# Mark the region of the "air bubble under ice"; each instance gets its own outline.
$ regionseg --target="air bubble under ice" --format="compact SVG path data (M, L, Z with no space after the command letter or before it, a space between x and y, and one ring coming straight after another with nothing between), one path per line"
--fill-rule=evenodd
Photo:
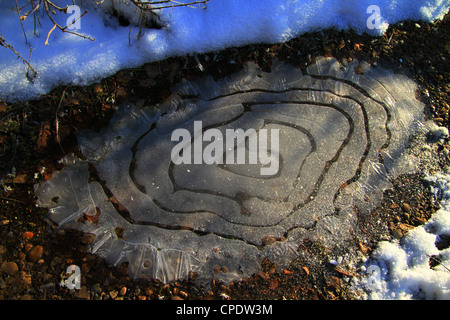
M358 222L357 214L369 214L380 202L383 191L390 186L390 179L408 168L407 142L423 120L423 104L415 99L416 84L407 77L357 61L344 65L332 58L320 58L307 68L306 75L293 65L275 62L270 73L261 71L254 63L247 63L242 71L217 81L207 77L190 82L184 81L172 89L172 97L160 107L140 106L131 102L124 104L111 120L110 125L99 132L85 131L77 136L84 160L68 155L64 160L66 166L48 181L36 186L35 191L40 206L49 208L49 217L61 228L72 228L96 235L90 246L91 252L102 256L114 266L127 261L130 275L135 279L148 277L167 282L188 277L193 271L200 280L209 281L212 277L225 282L241 279L260 270L261 262L265 258L280 264L287 264L297 257L297 249L304 239L320 240L324 246L345 248ZM194 121L202 121L204 129L215 128L223 132L227 129L279 129L279 166L275 175L262 177L259 172L260 164L174 164L171 159L171 151L177 142L170 139L174 129L184 128L193 134Z

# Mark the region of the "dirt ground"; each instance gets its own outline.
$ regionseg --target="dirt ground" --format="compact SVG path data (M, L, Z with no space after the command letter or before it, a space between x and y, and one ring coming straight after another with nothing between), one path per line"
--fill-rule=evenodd
M87 252L88 236L72 230L56 231L46 217L46 210L36 206L33 184L50 178L53 171L62 168L58 161L64 154L77 151L75 133L85 128L98 129L107 124L117 105L134 95L152 105L162 101L170 95L169 87L184 78L191 79L208 73L218 78L239 70L245 61L254 61L269 72L273 57L304 68L318 56L332 56L340 60L360 59L382 66L387 66L410 75L418 82L420 89L419 95L426 104L426 116L442 126L449 126L450 18L448 14L444 20L436 23L409 21L391 26L383 37L373 37L348 31L327 30L306 34L282 44L258 44L195 56L176 57L130 70L123 70L112 76L88 87L61 86L37 100L11 104L0 102L0 195L0 299L9 300L141 300L164 299L168 300L287 299L347 300L358 298L349 292L349 279L358 275L356 270L342 270L328 263L329 259L316 243L304 243L305 257L295 261L287 268L282 269L268 261L263 261L262 272L244 280L226 285L213 282L207 290L195 286L192 279L163 284L157 281L132 281L127 275L127 265L112 268L100 258ZM396 178L394 189L386 192L382 205L372 218L383 222L364 244L356 238L355 243L364 254L370 254L379 240L391 237L401 238L408 229L424 223L436 209L427 188L419 174ZM66 268L72 264L80 265L82 277L80 290L70 290L58 284L65 278ZM446 168L449 163L447 156L443 152L438 161L436 170ZM448 142L439 142L439 150L450 149ZM375 222L367 221L369 228Z

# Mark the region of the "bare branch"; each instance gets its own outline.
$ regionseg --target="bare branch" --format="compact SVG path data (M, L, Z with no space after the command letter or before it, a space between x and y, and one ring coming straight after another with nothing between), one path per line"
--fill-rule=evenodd
M23 62L27 64L30 69L37 75L37 73L36 71L27 60L22 57L10 44L6 43L5 39L2 34L1 36L0 34L0 46L4 47L10 50L16 54L18 58L20 58Z
M195 7L202 4L204 9L206 7L206 3L210 1L211 0L203 0L193 1L188 3L184 3L177 1L172 0L150 1L131 0L131 2L139 8L143 10L147 10L151 11L156 10L167 8L182 7L192 7L197 8Z
M19 19L23 33L25 40L26 44L28 44L28 42L24 28L23 24L23 20L26 18L22 18L21 14L20 16L20 11L18 7L17 0L15 0L15 5L17 13L19 17Z
M47 35L46 40L44 44L45 45L49 45L49 42L48 41L51 34L57 26L56 23L50 30Z
M44 2L44 7L47 15L54 25L47 35L47 39L46 40L45 45L48 45L48 39L50 35L57 26L62 32L70 33L80 37L93 41L96 40L92 38L70 30L67 30L67 26L68 27L74 23L75 23L75 21L68 25L64 27L60 26L53 18L51 12L53 13L52 8L51 9L52 5L55 9L62 11L66 13L67 12L67 8L61 8L54 5L51 1L47 0L40 0ZM77 20L86 14L88 11L86 10Z

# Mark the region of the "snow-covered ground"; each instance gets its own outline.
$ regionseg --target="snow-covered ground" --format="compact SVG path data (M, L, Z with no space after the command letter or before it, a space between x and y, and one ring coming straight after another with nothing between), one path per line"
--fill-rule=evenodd
M55 29L49 37L49 44L45 45L48 33L53 27L52 21L46 16L42 4L37 20L31 15L23 21L23 31L15 7L15 1L0 0L0 32L11 46L27 60L30 56L30 47L32 50L30 62L39 75L31 82L26 78L27 66L10 50L0 47L0 99L8 101L23 100L37 97L62 84L86 85L111 75L124 68L135 67L147 62L160 60L170 56L200 53L222 49L228 47L260 42L273 43L288 40L305 32L334 27L341 29L353 28L361 33L382 34L390 24L407 19L419 19L431 21L442 17L450 7L450 0L268 0L210 0L205 8L180 7L159 11L162 29L147 29L137 41L138 27L120 26L116 18L110 16L112 5L126 16L138 18L134 4L124 5L130 0L76 0L75 4L82 4L79 13L90 10L73 25L76 32L96 40L92 41ZM65 26L68 19L76 17L76 10L66 14L59 12L53 17L61 26ZM21 15L32 9L28 0L17 0ZM72 0L53 0L52 2L63 7L72 4Z
M436 174L425 179L430 182L432 190L438 200L441 208L433 214L427 223L410 231L400 240L379 242L377 249L362 267L368 277L354 279L354 288L362 290L362 297L366 299L450 299L450 248L444 248L438 249L439 243L450 237L450 174ZM437 265L431 268L430 261Z
M252 43L274 43L288 40L303 33L333 27L340 29L354 28L359 33L365 32L376 35L382 34L390 24L407 19L431 21L442 18L450 7L450 0L223 0L209 0L206 9L184 7L159 11L162 29L146 29L138 41L139 27L120 26L116 18L110 15L112 5L130 19L135 13L134 6L121 4L123 0L104 0L100 5L94 5L98 0L84 0L79 13L89 9L88 13L79 19L76 32L96 40L92 41L56 29L50 34L48 46L44 44L53 24L40 10L38 22L31 15L23 21L23 31L15 7L15 1L0 0L0 36L27 60L32 49L30 62L38 74L31 82L27 77L27 65L18 59L16 53L0 46L0 100L12 101L32 99L48 92L57 85L65 84L86 85L100 80L115 73L120 69L134 67L171 56L201 53ZM426 224L409 232L401 241L383 242L363 266L369 276L359 279L354 287L364 290L364 299L396 299L417 297L418 291L423 298L450 298L450 248L439 251L435 244L444 236L450 236L450 175L436 175L429 178L442 207ZM57 13L54 17L62 26L66 26L69 17L74 17L75 11L67 14ZM429 262L431 256L443 262L437 266L430 269ZM63 6L71 4L71 0L54 0L53 3ZM20 8L29 0L17 0ZM30 10L29 6L21 9L22 14Z

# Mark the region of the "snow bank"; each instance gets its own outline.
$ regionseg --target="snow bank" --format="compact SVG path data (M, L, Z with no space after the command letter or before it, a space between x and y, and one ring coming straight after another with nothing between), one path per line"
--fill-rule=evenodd
M67 33L63 33L57 29L51 34L48 47L44 45L47 35L53 24L45 15L41 15L36 30L32 15L23 22L28 43L26 43L13 1L0 0L0 31L8 42L27 60L32 47L31 62L39 74L31 83L26 76L27 66L19 60L15 54L6 48L0 47L0 99L11 101L31 99L48 92L59 84L87 85L113 74L121 69L139 66L144 63L160 60L170 56L200 53L252 43L274 43L288 40L305 32L334 27L341 29L352 28L360 33L382 34L390 23L408 19L432 21L443 17L450 7L450 0L324 0L320 1L304 0L209 0L206 10L183 7L163 10L159 16L165 27L161 29L147 29L142 37L137 41L138 27L131 28L131 46L128 39L130 28L119 25L117 19L110 16L112 5L127 17L135 15L134 7L121 4L122 0L104 0L102 4L95 6L96 0L84 0L81 14L86 8L90 11L79 20L80 28L75 31L95 39L93 42ZM71 14L58 13L55 18L63 27ZM54 0L53 2L62 6L73 3L66 0ZM18 0L20 8L28 0ZM21 10L22 14L29 10L29 6Z
M450 175L437 174L426 179L432 184L432 191L440 201L441 209L434 213L431 219L425 224L410 231L399 241L389 242L385 241L380 243L377 249L363 267L369 277L355 280L355 288L364 290L363 298L370 299L450 299L450 248L446 248L444 244L439 251L439 244L450 237ZM436 266L430 267L430 262Z

